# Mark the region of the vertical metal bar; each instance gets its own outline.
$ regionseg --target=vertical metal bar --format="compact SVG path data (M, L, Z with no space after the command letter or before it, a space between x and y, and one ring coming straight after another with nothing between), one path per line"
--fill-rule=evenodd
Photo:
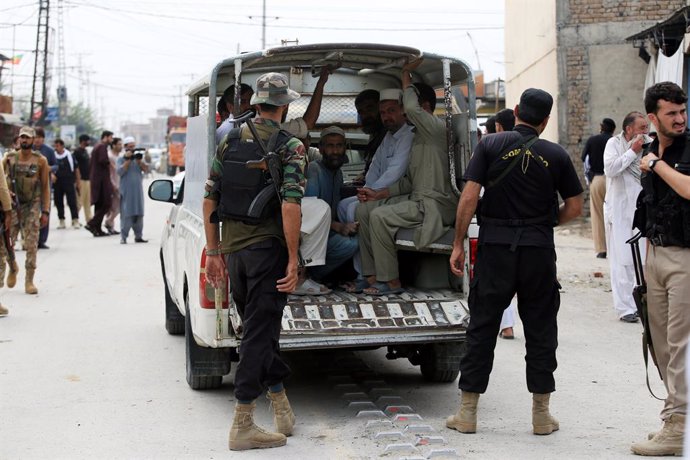
M219 288L215 288L214 291L215 308L216 314L216 340L220 341L223 337L222 336L223 331L222 314L223 291L223 287Z
M242 63L242 59L235 59L234 64L235 75L234 79L235 83L234 106L233 116L236 117L241 114L241 81Z
M453 131L452 118L452 111L451 76L450 63L449 59L442 59L443 73L444 95L446 133L448 150L451 185L456 195L460 196L460 191L457 186L456 173L456 159L455 136Z

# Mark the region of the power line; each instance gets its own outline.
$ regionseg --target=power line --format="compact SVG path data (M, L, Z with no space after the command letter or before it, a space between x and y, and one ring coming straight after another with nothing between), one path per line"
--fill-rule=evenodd
M503 30L504 26L479 26L445 27L413 28L382 28L360 27L345 27L323 26L301 25L292 24L286 25L271 25L272 28L323 30L358 31L400 32L434 32L455 31L478 30ZM190 17L177 16L164 14L111 8L103 6L97 5L74 2L69 2L70 5L81 6L119 13L130 13L134 14L154 17L204 23L212 23L228 25L237 25L253 27L258 27L262 25L256 24L223 20L205 19Z

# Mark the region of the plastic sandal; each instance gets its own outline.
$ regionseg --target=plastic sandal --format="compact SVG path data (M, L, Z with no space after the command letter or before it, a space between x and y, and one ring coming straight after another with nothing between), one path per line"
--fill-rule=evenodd
M392 288L385 282L377 282L368 287L367 289L375 289L377 292L365 292L365 294L377 296L389 295L398 294L404 292L404 289L401 287L396 288Z
M311 279L306 279L302 284L290 294L299 296L310 295L322 295L329 294L332 290L321 284Z

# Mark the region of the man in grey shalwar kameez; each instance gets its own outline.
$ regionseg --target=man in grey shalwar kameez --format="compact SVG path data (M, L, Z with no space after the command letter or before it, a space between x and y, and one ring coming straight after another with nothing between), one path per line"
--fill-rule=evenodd
M117 173L120 177L120 199L121 239L121 244L126 244L130 229L134 231L135 243L144 243L148 242L142 237L144 209L143 177L149 170L141 155L135 157L134 150L135 142L133 138L130 138L132 142L125 144L125 155L117 159Z

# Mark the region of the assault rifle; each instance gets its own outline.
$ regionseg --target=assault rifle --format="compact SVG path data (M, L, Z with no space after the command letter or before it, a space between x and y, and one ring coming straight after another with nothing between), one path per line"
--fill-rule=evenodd
M262 160L252 160L245 162L248 169L260 169L268 172L272 182L271 186L266 187L255 197L250 206L248 213L250 217L260 217L262 211L267 203L273 199L274 192L280 203L281 199L280 188L283 180L282 171L282 159L275 151L279 145L276 144L281 131L274 132L269 140L268 148L259 135L253 122L248 118L247 123L253 137L259 146L263 154ZM299 249L298 251L299 266L303 267L312 260L304 260Z
M2 232L2 237L3 243L5 247L8 259L10 272L15 274L18 273L18 264L17 264L13 245L11 239L11 234L10 236L11 229L5 227L5 212L0 210L0 232Z
M646 378L647 387L651 395L657 399L664 400L655 395L650 386L648 372L648 356L651 356L653 362L659 372L659 376L663 379L660 372L655 354L650 330L647 297L647 284L644 275L644 267L642 263L639 245L639 241L642 237L642 232L639 232L625 242L631 246L631 248L636 280L636 285L633 289L633 296L643 328L642 347L643 345L643 356L645 364Z

